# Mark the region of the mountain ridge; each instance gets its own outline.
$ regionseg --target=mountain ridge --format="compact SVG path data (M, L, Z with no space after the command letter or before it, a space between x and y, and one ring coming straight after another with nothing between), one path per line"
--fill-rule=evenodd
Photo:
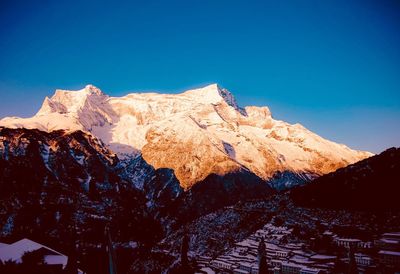
M110 97L91 84L78 91L57 90L51 98L46 98L37 114L30 118L6 117L0 121L0 126L15 128L36 128L46 131L59 129L68 130L81 130L92 134L100 139L122 159L126 157L132 158L142 155L145 160L156 169L163 168L173 169L182 187L188 189L211 174L223 175L243 169L247 169L265 181L269 181L275 174L287 172L316 176L324 174L371 156L369 152L354 151L344 145L335 143L322 138L299 124L290 124L273 118L269 108L252 106L240 107L231 93L215 84L200 88L176 94L142 93L131 93L121 97Z
M398 170L400 170L400 148L392 147L375 156L365 159L353 164L317 178L309 184L295 188L290 190L290 196L299 206L340 209L353 210L371 210L375 211L382 210L396 210L400 208L398 201L398 194L400 178Z

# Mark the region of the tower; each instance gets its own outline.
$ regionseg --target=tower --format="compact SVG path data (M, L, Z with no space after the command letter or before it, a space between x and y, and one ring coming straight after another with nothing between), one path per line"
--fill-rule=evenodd
M349 259L348 272L346 273L351 274L357 274L359 273L358 270L355 258L354 251L354 246L352 245L350 245L348 252Z
M258 247L258 260L259 274L268 274L268 267L266 259L266 247L263 236L260 240Z
M189 263L188 262L188 257L187 255L189 247L189 239L186 232L185 232L182 239L181 252L181 266L184 268L188 268Z
M107 226L105 227L106 245L106 249L108 257L109 265L108 263L109 268L109 270L108 268L110 274L117 274L116 262L115 257L115 252L114 250L112 241L109 227Z

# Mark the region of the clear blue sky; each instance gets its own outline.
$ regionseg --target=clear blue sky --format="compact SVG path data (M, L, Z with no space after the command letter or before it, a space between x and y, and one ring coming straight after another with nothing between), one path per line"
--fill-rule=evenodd
M228 89L235 95L240 105L266 105L270 107L274 117L294 123L299 122L324 137L360 149L379 152L390 146L400 146L400 1L320 1L232 1L132 1L124 3L115 1L27 1L1 0L0 8L0 116L30 116L37 111L44 97L53 93L56 88L72 89L81 87L89 83L94 84L110 95L119 96L131 91L155 90L165 92L179 92L189 88L215 82Z

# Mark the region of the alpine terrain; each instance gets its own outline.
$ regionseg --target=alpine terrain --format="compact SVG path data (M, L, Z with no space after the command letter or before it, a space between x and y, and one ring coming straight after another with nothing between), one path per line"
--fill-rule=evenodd
M215 84L178 94L134 93L121 97L110 97L91 84L78 91L57 90L51 98L46 98L37 114L30 118L7 117L0 121L0 240L10 243L26 237L58 249L72 258L69 268L79 266L88 273L105 273L112 248L116 250L116 262L120 273L188 273L181 269L219 269L212 258L219 255L226 261L234 245L250 238L262 228L275 230L284 225L296 232L295 224L305 225L302 232L318 236L319 219L331 224L328 228L334 230L336 225L350 226L369 215L318 209L323 201L343 197L353 201L352 188L374 190L377 178L393 178L398 163L398 150L392 150L370 159L371 153L353 150L344 145L328 141L298 124L293 125L273 118L268 107L240 107L231 93ZM266 240L281 246L302 242L311 249L302 255L311 257L320 252L306 236L296 233L280 239L271 234ZM397 226L398 220L393 218L368 233L376 235L386 228ZM254 251L249 251L248 261L255 262ZM371 177L367 186L363 186L364 175ZM316 208L308 209L306 203L316 203ZM347 177L355 182L348 185Z
M234 173L253 173L263 181L268 182L277 189L284 189L338 169L373 155L367 152L353 150L344 145L329 141L308 130L300 124L290 124L273 118L268 107L258 107L254 106L240 107L231 93L215 84L192 90L178 94L132 93L122 97L110 97L91 84L79 91L57 90L51 98L46 97L39 111L31 118L8 117L0 120L0 126L11 128L20 128L37 129L49 132L56 130L74 131L79 130L89 133L102 140L125 164L127 170L132 169L126 176L141 190L148 177L146 170L150 166L157 170L161 168L173 171L179 185L174 191L187 190L211 174L222 176Z

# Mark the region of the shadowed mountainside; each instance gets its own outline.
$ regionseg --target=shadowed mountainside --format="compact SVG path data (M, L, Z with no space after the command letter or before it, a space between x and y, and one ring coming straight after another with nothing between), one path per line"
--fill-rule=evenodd
M380 154L340 169L336 171L318 178L309 184L291 190L290 196L298 205L310 207L319 207L339 209L368 209L366 210L400 209L399 197L400 185L400 148L390 148Z

